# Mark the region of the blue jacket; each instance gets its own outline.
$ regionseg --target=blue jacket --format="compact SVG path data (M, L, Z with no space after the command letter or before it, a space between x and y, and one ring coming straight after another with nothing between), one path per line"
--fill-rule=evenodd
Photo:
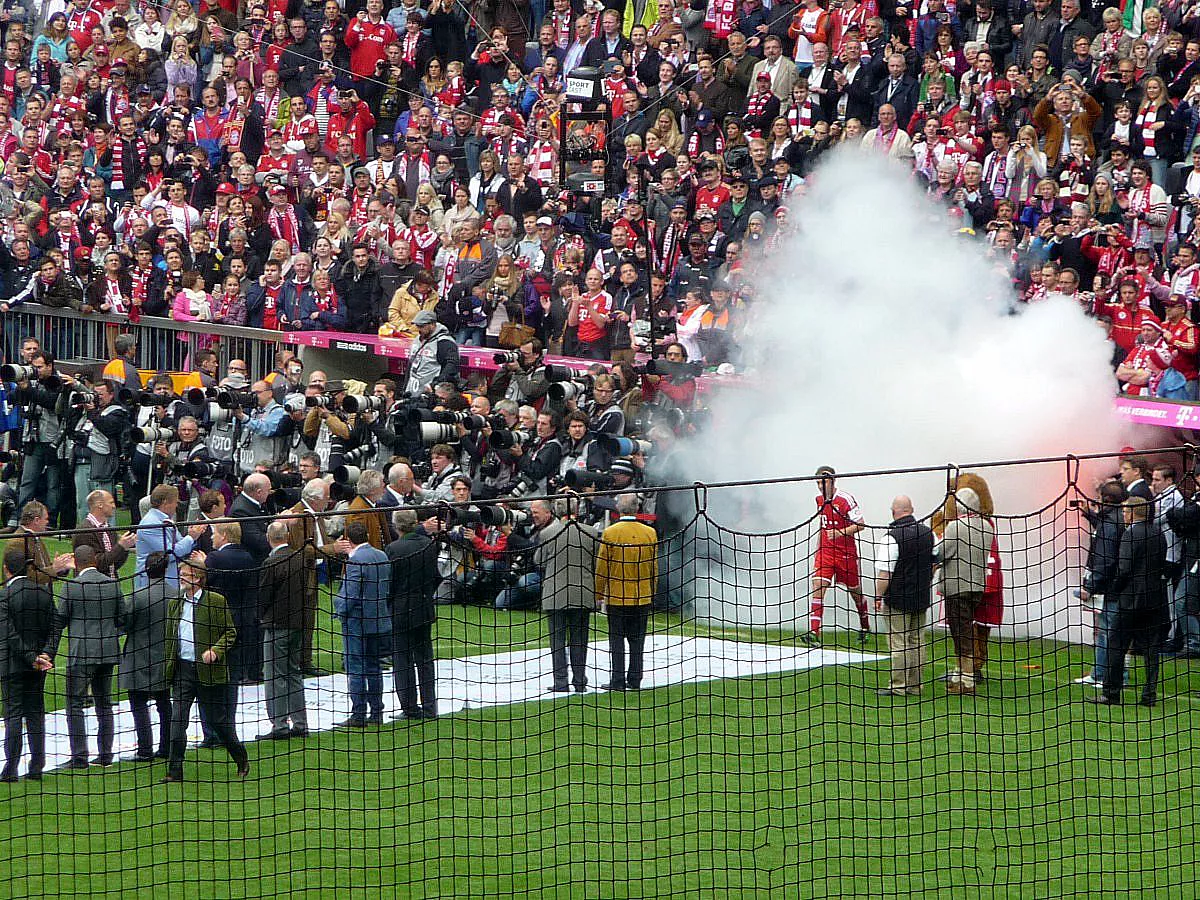
M192 537L182 534L162 510L151 508L141 520L137 532L135 550L136 556L135 587L143 587L148 583L145 571L145 562L150 553L161 550L168 554L168 568L165 581L172 587L178 587L178 561L188 557L194 549L194 541Z
M391 585L391 564L385 552L365 544L355 549L349 556L334 605L335 615L344 622L350 623L364 634L382 634L391 632L392 626L389 604Z
M300 330L327 330L340 331L345 330L346 322L345 312L341 299L335 291L332 296L334 301L331 309L319 313L316 321L311 318L312 313L317 311L313 290L307 289L302 291L293 306L289 307L289 317L298 324Z

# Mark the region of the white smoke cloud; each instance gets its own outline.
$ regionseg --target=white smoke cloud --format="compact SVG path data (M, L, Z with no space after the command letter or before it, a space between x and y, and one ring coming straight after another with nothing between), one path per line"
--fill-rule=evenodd
M1113 451L1122 445L1123 427L1111 412L1113 385L1108 346L1099 327L1070 301L1052 300L1011 312L1010 287L986 255L983 241L949 235L946 217L922 196L906 173L877 159L846 152L823 167L792 211L800 230L780 258L757 278L759 293L748 350L753 388L720 392L713 402L713 425L691 455L687 478L708 481L809 475L822 463L846 472ZM697 591L698 614L725 621L788 626L807 617L809 544L792 548L751 542L723 553L715 571L705 570L714 589ZM813 483L751 491L711 493L714 519L742 530L766 531L795 525L813 516L815 490ZM857 496L869 524L887 525L891 498L899 492L912 495L919 516L934 510L945 494L946 474L850 479L840 485ZM1063 465L987 472L999 513L1029 513L1058 494L1064 485ZM1027 607L1022 618L1049 622L1051 598L1028 594L1018 582L1033 580L1065 592L1064 578L1022 552L1010 561L1011 605ZM862 547L864 574L870 574L871 549ZM750 581L748 569L770 569Z

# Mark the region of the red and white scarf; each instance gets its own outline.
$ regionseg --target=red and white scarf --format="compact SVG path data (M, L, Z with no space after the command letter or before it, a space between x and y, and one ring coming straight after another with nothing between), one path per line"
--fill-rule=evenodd
M127 186L125 182L125 139L118 137L114 143L112 157L112 171L111 188L116 191L121 191L133 186ZM144 159L147 152L146 143L139 137L134 140L139 160Z
M299 223L292 205L287 203L281 214L278 208L272 208L268 215L268 222L270 230L274 238L287 241L293 254L298 254L301 250L300 242L301 234Z
M1157 158L1158 154L1155 147L1156 130L1152 126L1158 122L1158 112L1156 108L1146 105L1138 111L1134 124L1139 131L1143 145L1143 156L1148 159Z
M110 312L117 314L125 314L127 311L124 297L121 292L118 278L106 278L105 293L106 302L110 305Z
M1151 206L1151 184L1147 184L1144 188L1131 188L1128 192L1128 210L1137 213L1149 213ZM1150 226L1141 218L1133 220L1131 239L1134 245L1144 236L1150 237Z
M415 34L406 33L401 44L401 54L403 62L410 67L415 67L417 60L417 52L419 44L420 34L419 32Z
M815 108L812 98L808 96L802 104L798 106L793 104L788 110L786 115L792 137L797 137L804 131L811 129L814 121L813 116Z
M555 43L558 48L564 50L570 46L572 40L573 24L573 12L569 10L561 14L556 11L551 11L549 15L549 23L554 29Z
M264 89L259 89L254 96L256 101L260 103L264 111L263 117L264 123L270 124L275 122L279 109L283 93L278 89L269 97Z
M529 175L544 188L552 184L556 175L556 164L558 156L552 141L543 139L534 141L529 148L529 153L526 161L529 168Z

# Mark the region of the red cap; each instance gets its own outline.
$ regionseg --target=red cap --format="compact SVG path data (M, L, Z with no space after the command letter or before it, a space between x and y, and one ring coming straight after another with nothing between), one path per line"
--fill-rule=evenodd
M232 183L226 182L222 182L216 189L216 194L234 194L237 192L235 187Z
M1004 79L995 79L991 85L993 92L1005 91L1006 92L1012 93L1012 86L1010 82Z

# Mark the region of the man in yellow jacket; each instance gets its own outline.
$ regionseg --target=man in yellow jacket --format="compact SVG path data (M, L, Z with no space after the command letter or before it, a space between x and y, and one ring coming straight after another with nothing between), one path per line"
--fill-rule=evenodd
M603 531L595 569L596 598L608 615L610 652L612 659L610 681L602 687L612 691L639 690L643 672L643 650L651 604L657 579L657 538L653 529L635 518L638 502L636 494L628 493L617 496L616 507L621 519ZM624 654L628 643L628 666Z

